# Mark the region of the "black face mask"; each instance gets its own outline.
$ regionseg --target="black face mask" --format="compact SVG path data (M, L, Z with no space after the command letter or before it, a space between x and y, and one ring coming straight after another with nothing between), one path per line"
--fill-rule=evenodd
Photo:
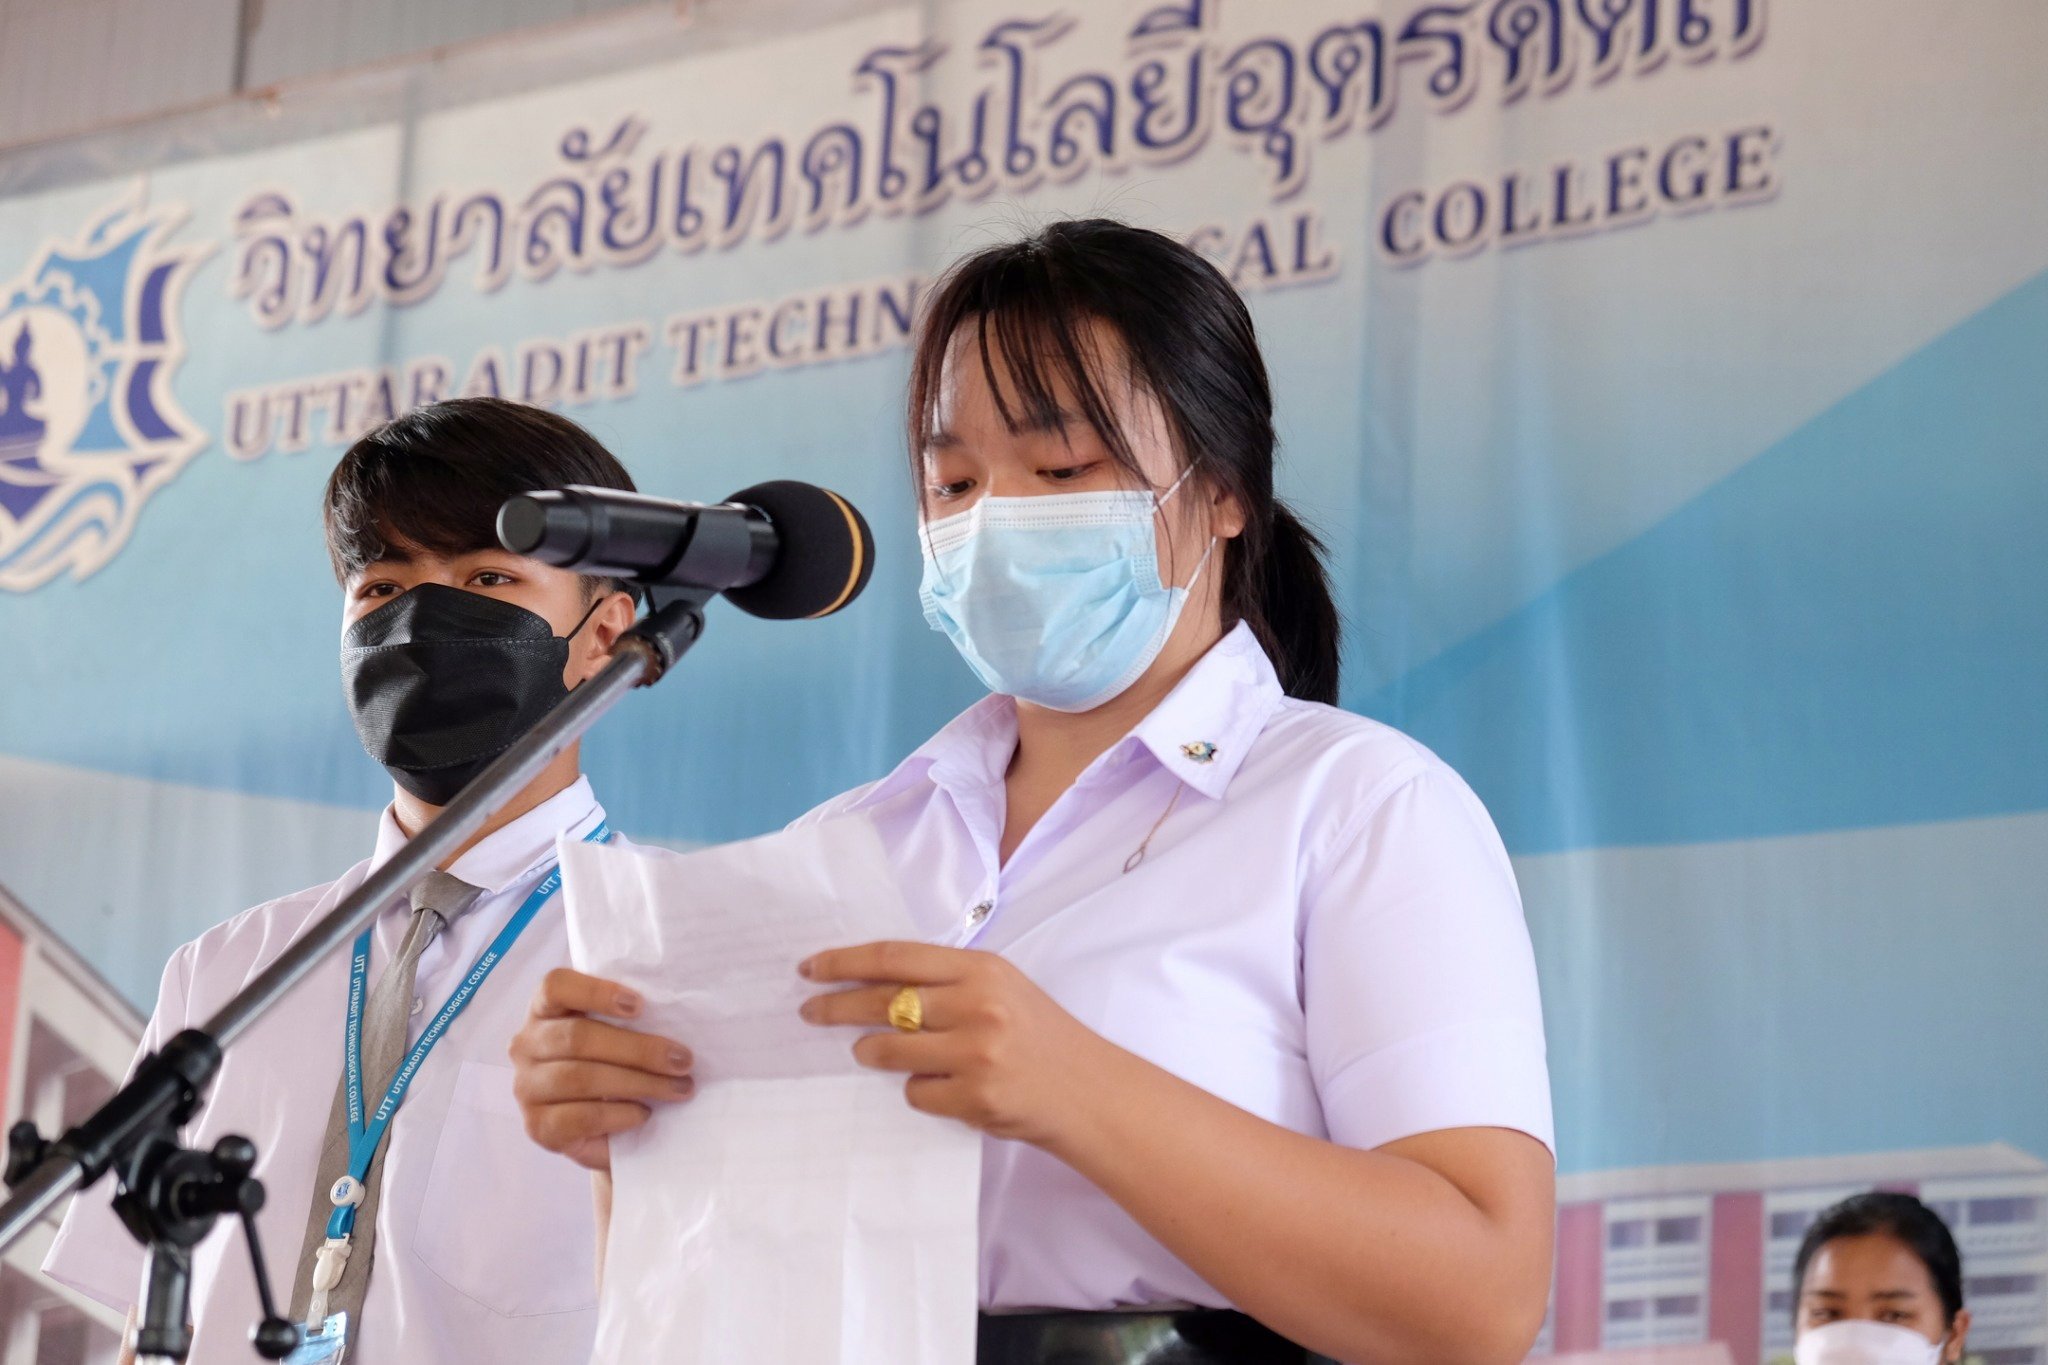
M561 638L538 613L480 594L432 583L419 585L349 625L343 633L340 662L348 705L363 747L407 791L432 805L446 805L477 774L568 694L564 679L571 640L583 623Z

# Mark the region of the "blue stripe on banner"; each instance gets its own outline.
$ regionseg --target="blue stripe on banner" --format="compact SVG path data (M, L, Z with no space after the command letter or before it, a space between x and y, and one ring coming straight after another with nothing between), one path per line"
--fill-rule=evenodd
M2048 349L2048 274L2016 290L1812 421L1652 529L1574 573L1526 607L1367 699L1363 708L1428 742L1473 783L1518 854L1607 845L1685 843L1981 816L2048 808L2048 728L2039 717L2048 689L2048 461L2048 390L2038 360Z

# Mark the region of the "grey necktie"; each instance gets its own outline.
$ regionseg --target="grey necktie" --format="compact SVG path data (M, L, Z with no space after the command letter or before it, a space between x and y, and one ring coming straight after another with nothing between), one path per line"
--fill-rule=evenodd
M396 954L369 992L363 1014L361 1047L364 1109L374 1113L406 1053L419 957L440 931L472 907L482 890L444 872L432 871L411 890L412 919ZM313 1298L313 1276L334 1208L329 1191L336 1180L348 1173L349 1139L345 1071L336 1090L292 1294L292 1319L306 1323ZM376 1153L364 1181L365 1195L356 1211L349 1251L339 1280L328 1293L325 1313L348 1312L350 1342L355 1340L373 1260L382 1167L389 1136Z

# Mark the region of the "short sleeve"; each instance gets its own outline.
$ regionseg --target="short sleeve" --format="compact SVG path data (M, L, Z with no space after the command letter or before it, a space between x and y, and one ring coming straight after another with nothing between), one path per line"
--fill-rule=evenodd
M1555 1150L1541 1010L1532 949L1507 853L1480 801L1450 769L1435 761L1395 785L1312 857L1305 876L1302 972L1308 1058L1331 1140L1363 1150L1425 1132L1484 1125L1525 1131Z
M73 1198L42 1267L44 1274L117 1311L126 1311L137 1303L144 1258L142 1249L111 1210L115 1181L110 1175ZM141 1038L129 1075L142 1058L159 1048L165 1040L187 1026L193 945L187 943L173 954L163 973L156 1006Z

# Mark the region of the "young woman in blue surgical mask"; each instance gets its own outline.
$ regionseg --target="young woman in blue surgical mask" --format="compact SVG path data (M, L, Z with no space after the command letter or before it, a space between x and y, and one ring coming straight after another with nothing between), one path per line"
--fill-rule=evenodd
M1544 1316L1553 1223L1551 1121L1533 961L1507 856L1478 800L1433 754L1391 729L1337 708L1338 627L1316 541L1275 498L1272 397L1248 310L1214 267L1170 237L1109 222L1081 220L975 254L952 269L929 296L913 363L908 420L921 515L923 610L991 692L888 774L803 818L866 817L890 854L924 942L857 945L810 959L806 1020L843 1031L862 1064L904 1075L906 1102L985 1133L980 1279L984 1362L1302 1362L1313 1352L1339 1358L1483 1365L1521 1361ZM513 1050L528 1132L605 1176L608 1138L682 1102L667 1060L690 1045L632 1031L636 1000L613 984L562 970L549 977Z
M1849 1197L1820 1214L1805 1234L1794 1263L1795 1365L1958 1365L1964 1359L1971 1314L1964 1306L1961 1260L1951 1233L1939 1216L1911 1194L1875 1191Z

